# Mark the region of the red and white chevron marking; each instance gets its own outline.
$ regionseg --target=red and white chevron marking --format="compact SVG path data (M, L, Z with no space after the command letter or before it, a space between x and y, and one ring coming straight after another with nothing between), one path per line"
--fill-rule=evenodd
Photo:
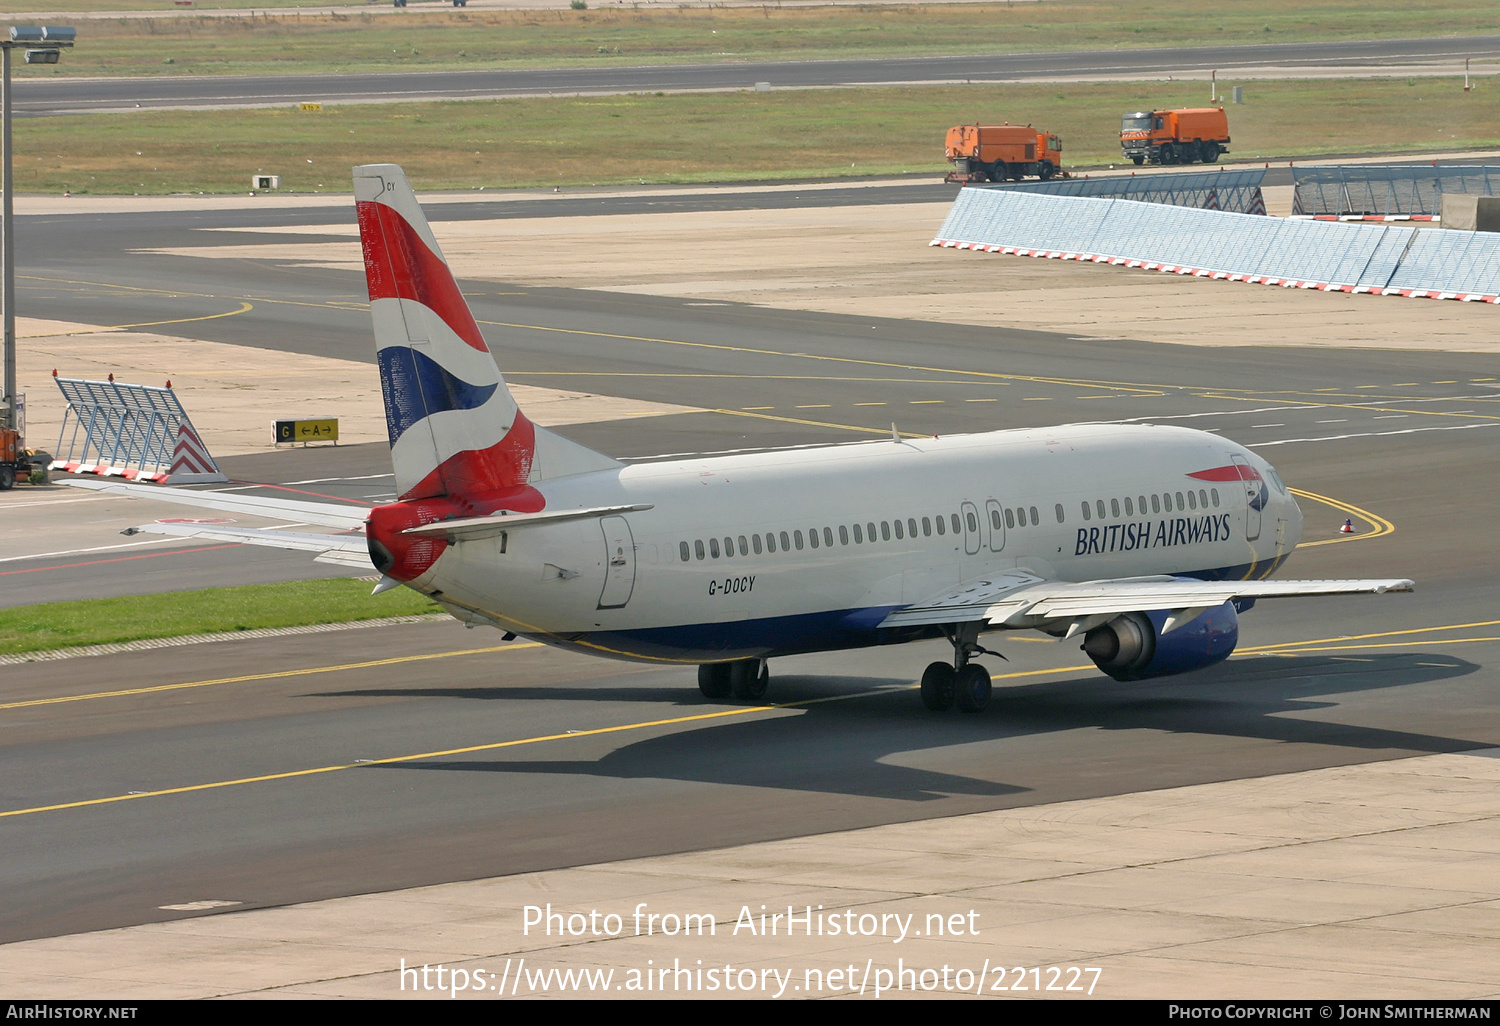
M978 252L1094 262L1230 281L1282 286L1280 287L1379 295L1397 295L1410 298L1451 299L1466 302L1500 303L1500 295L1444 292L1425 290L1359 287L1320 282L1241 274L1094 254L1000 246L940 239L935 239L929 245Z
M209 454L205 445L189 425L185 424L180 426L176 442L171 473L218 474L219 470Z

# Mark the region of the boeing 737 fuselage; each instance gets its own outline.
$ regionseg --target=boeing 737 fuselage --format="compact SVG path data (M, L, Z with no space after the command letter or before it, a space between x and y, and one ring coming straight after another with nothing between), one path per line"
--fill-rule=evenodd
M625 465L533 425L517 407L399 167L375 165L355 169L355 190L398 499L362 515L343 507L197 492L171 495L174 501L242 511L271 511L334 527L363 527L368 561L384 576L378 590L403 584L430 596L460 620L599 655L699 665L699 687L707 697L759 700L766 692L769 658L943 636L953 644L954 661L930 664L922 678L922 698L930 708L984 709L991 691L978 638L989 630L1033 629L1080 644L1102 670L1123 681L1204 668L1229 656L1237 642L1237 616L1260 598L1411 589L1410 580L1269 581L1302 538L1302 512L1272 467L1252 452L1215 434L1174 427L1078 425L932 438L899 438L837 446ZM361 544L334 536L156 524L141 529L317 550L333 561L354 562ZM100 484L168 498L159 488Z

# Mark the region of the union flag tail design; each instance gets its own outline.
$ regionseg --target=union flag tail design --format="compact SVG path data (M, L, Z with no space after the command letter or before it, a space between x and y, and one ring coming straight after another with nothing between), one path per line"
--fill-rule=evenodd
M397 492L403 500L445 495L457 497L517 489L532 479L536 445L535 429L515 404L400 167L393 165L371 165L354 168L355 195Z

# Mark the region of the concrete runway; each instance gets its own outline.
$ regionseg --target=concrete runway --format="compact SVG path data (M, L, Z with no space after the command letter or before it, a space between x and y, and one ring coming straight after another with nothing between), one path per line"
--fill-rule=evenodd
M988 55L667 65L636 67L413 72L338 75L194 76L151 78L55 78L20 80L15 85L15 111L21 117L142 110L276 106L306 102L398 102L529 96L752 89L757 82L770 82L774 89L981 82L1122 81L1203 75L1214 69L1243 79L1460 73L1465 57L1482 62L1500 58L1500 35L1458 37Z
M191 902L224 901L243 909L898 823L1500 746L1493 665L1500 651L1492 586L1500 557L1485 528L1500 476L1494 359L1484 354L1186 346L796 311L587 290L469 281L471 300L509 380L698 406L710 411L566 428L570 437L624 458L850 440L901 429L941 433L1085 420L1146 420L1218 430L1265 453L1303 497L1307 540L1284 573L1301 577L1413 576L1416 594L1261 604L1243 618L1241 655L1214 671L1125 686L1083 667L1077 650L1040 639L1003 638L996 704L983 717L930 717L908 687L935 646L792 658L773 665L773 699L794 707L747 712L703 703L689 671L591 660L441 623L270 640L6 667L0 674L0 808L7 840L0 862L0 940L11 941L195 916ZM58 242L29 264L20 299L23 315L66 307L74 319L116 325L219 312L233 295L276 295L247 315L193 323L204 339L369 360L368 322L353 274L266 262L133 258L129 249L188 237L195 226L255 228L241 217L205 214L48 219ZM0 577L51 595L224 581L267 555L234 550ZM236 457L235 476L375 502L387 467L379 444ZM1345 515L1361 526L1356 541L1337 540ZM20 561L0 569L40 570L49 563ZM286 224L305 214L255 214Z

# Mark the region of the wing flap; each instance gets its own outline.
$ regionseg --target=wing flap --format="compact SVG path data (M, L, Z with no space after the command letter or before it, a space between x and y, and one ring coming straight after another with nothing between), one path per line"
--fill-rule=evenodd
M1235 598L1269 598L1414 590L1414 582L1404 579L1247 581L1204 581L1166 577L1133 578L1074 583L1044 580L1021 571L966 583L958 589L891 613L879 624L882 628L982 621L1016 627L1034 627L1046 621L1069 620L1159 609L1176 610L1208 609Z

